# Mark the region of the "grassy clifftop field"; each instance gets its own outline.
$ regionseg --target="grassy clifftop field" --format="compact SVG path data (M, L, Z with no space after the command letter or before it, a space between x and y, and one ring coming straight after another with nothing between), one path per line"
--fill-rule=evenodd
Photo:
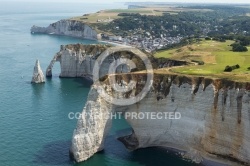
M231 51L232 47L230 45L235 42L233 41L220 42L216 41L206 41L204 40L197 43L185 46L180 48L155 53L155 57L162 57L174 59L178 60L195 61L202 61L206 63L203 65L198 65L179 67L171 69L172 72L191 75L211 76L218 77L224 77L230 79L235 79L239 80L244 81L244 80L249 81L250 79L248 67L250 67L250 52L235 52ZM238 69L236 69L231 72L224 72L224 70L227 65L231 66L237 64L241 67ZM247 48L250 50L250 47Z
M173 14L177 14L180 12L187 11L191 11L202 12L211 11L213 10L205 9L196 9L188 8L190 9L185 8L177 7L169 5L164 5L162 6L156 5L152 6L146 6L141 8L129 9L117 9L103 10L96 13L93 13L85 15L72 18L72 19L89 23L97 23L97 20L113 19L122 18L122 16L117 16L121 13L137 13L142 15L153 16L162 16L164 12L165 13Z

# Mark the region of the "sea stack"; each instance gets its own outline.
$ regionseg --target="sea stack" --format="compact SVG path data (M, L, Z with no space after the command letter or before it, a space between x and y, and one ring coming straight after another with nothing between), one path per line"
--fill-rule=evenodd
M33 76L31 82L32 83L36 83L36 84L40 83L44 83L45 82L45 78L43 73L41 69L39 60L36 60L36 63L34 69Z

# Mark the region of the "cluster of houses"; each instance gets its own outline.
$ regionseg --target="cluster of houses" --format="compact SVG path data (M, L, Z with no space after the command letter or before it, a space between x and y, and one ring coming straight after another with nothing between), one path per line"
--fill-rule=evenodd
M115 19L111 19L110 17L106 19L97 19L97 23L108 23L113 21Z
M106 36L102 39L108 40L107 41L125 45L133 46L138 48L143 49L149 52L155 51L156 49L160 49L169 45L176 44L174 43L178 43L184 38L180 36L172 37L163 37L159 38L145 37L141 37L141 35L134 35L132 36L128 36L124 38L121 36Z

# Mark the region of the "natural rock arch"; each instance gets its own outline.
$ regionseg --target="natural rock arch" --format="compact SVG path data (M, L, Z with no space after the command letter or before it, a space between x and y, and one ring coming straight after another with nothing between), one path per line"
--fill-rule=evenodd
M61 70L60 78L61 77L87 77L92 79L92 73L94 65L99 59L98 58L100 57L109 55L121 52L128 52L133 54L139 57L147 57L145 54L138 49L133 47L126 47L122 46L110 47L106 48L104 51L101 49L93 53L92 51L89 55L85 50L78 49L80 50L72 50L66 46L61 46L61 50L54 57L47 68L46 72L46 76L48 77L52 77L52 71L53 67L56 62L60 62ZM102 76L106 75L108 73L103 72ZM69 71L64 71L67 70Z

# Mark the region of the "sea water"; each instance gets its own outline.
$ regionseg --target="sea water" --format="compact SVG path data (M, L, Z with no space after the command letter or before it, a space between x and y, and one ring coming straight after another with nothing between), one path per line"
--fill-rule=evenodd
M67 115L71 112L81 112L87 99L87 96L90 89L91 83L81 78L75 78L69 79L63 78L59 78L60 67L57 62L53 70L53 78L47 79L45 84L38 85L30 84L31 79L36 59L39 59L44 73L55 53L59 51L60 45L74 43L95 44L95 41L76 39L68 37L48 35L34 35L30 34L30 27L34 25L42 26L46 26L58 20L93 12L103 9L112 8L124 8L123 4L106 4L66 3L39 3L31 2L27 3L15 2L1 2L0 3L0 166L51 166L55 165L66 166L70 166L74 165L81 166L153 166L162 165L177 166L196 165L185 161L163 149L157 148L152 148L142 149L132 152L127 151L123 145L116 138L122 131L126 132L129 127L125 120L115 120L113 127L105 143L105 151L96 154L86 162L75 164L69 160L69 150L71 137L76 124L76 120L70 120Z

